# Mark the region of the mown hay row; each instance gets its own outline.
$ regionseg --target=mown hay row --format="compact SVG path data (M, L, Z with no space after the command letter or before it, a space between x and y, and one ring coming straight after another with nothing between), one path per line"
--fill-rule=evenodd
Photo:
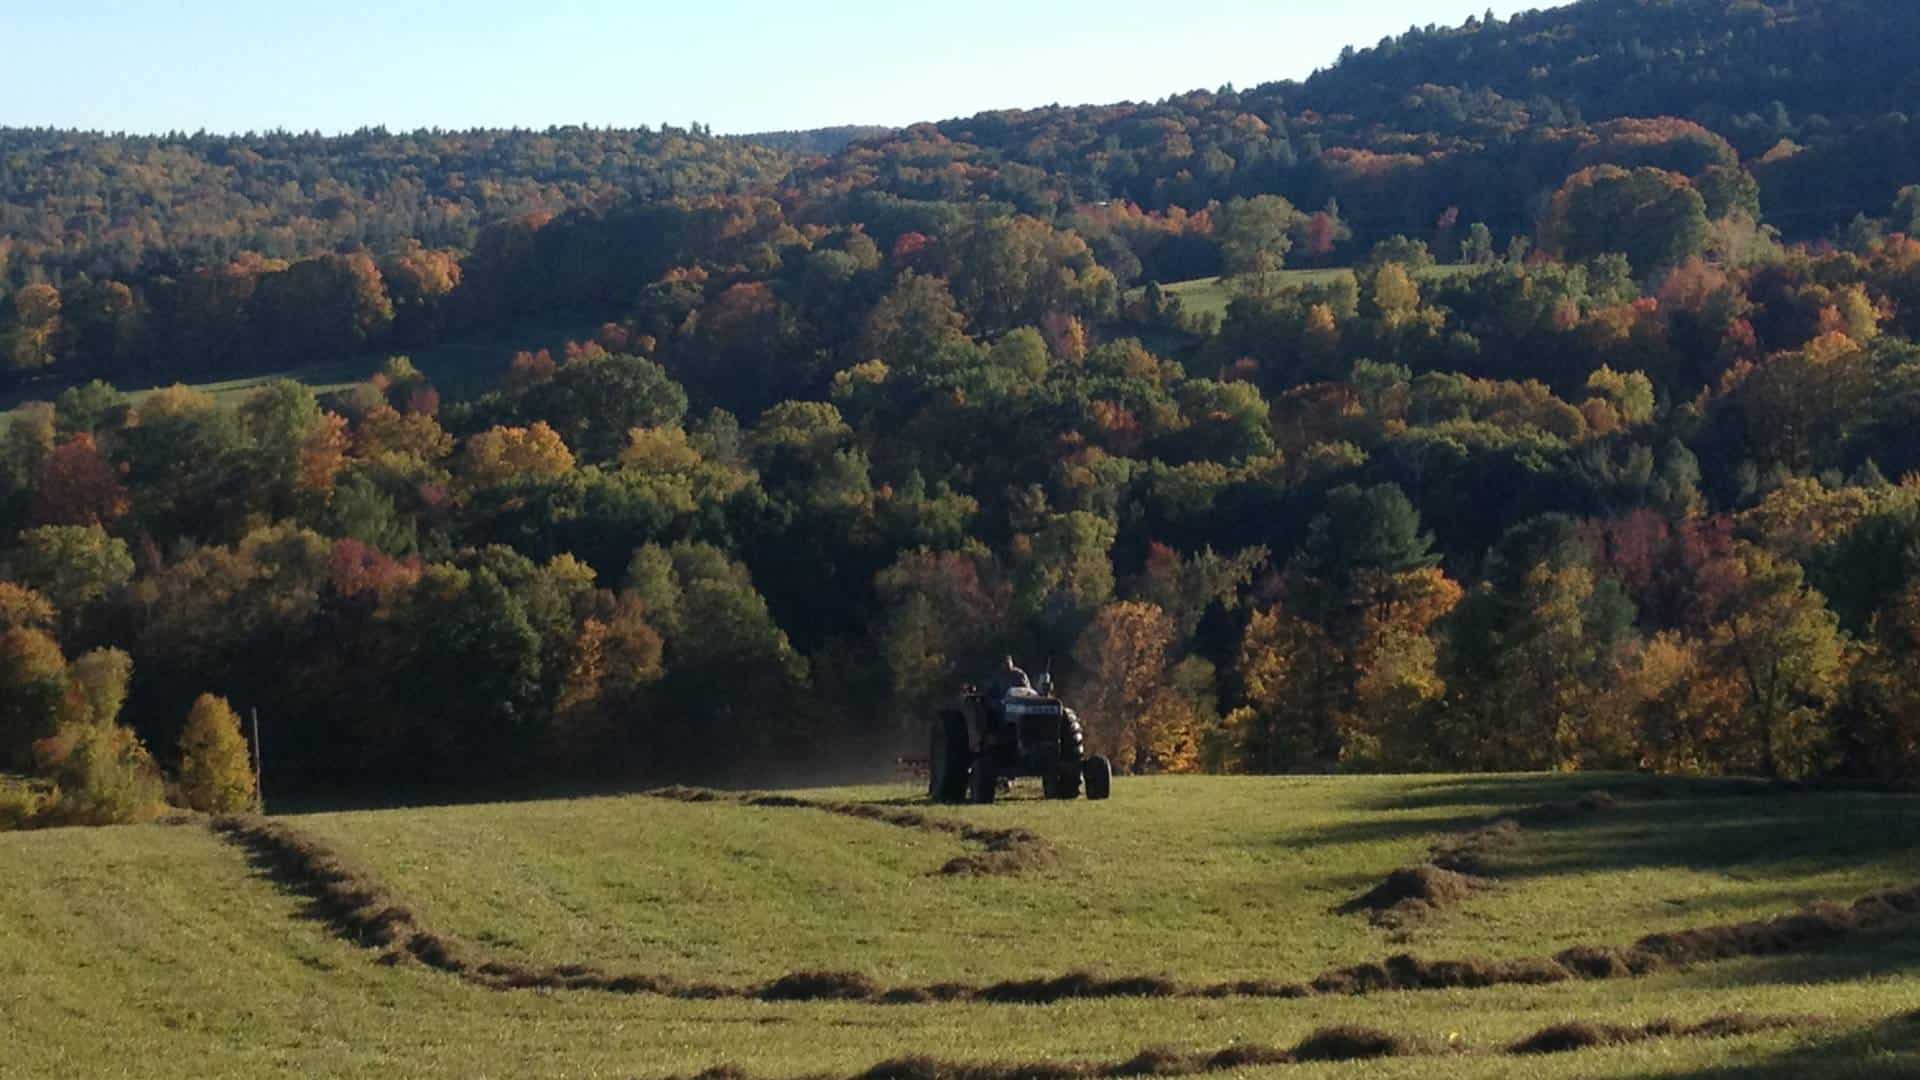
M1488 884L1491 854L1516 843L1523 827L1561 824L1614 808L1617 802L1605 792L1590 792L1575 799L1541 804L1494 817L1466 831L1439 841L1430 849L1426 862L1392 871L1379 885L1334 909L1339 914L1367 913L1371 924L1384 929L1401 930L1433 914L1459 904Z
M1216 1051L1191 1051L1160 1047L1147 1048L1122 1061L956 1062L920 1055L888 1059L844 1080L1101 1080L1119 1078L1186 1076L1252 1067L1317 1062L1355 1061L1430 1052L1423 1046L1384 1032L1351 1025L1319 1029L1290 1049L1246 1043ZM730 1065L698 1072L691 1080L754 1080L754 1074ZM835 1080L818 1073L807 1080Z
M868 803L808 799L789 795L725 792L685 786L670 786L645 793L653 797L692 803L729 802L751 807L809 809L909 829L954 836L983 850L951 859L938 872L951 876L982 876L1016 874L1049 866L1057 861L1057 851L1042 837L1024 828L985 828L956 820L929 816L914 810Z
M1120 1061L957 1062L917 1055L887 1060L843 1080L1105 1080L1109 1078L1192 1076L1252 1067L1370 1060L1379 1058L1471 1053L1456 1046L1408 1038L1365 1027L1346 1025L1318 1029L1290 1049L1250 1043L1210 1052L1153 1047ZM1723 1038L1809 1026L1820 1022L1810 1017L1766 1017L1730 1012L1693 1025L1665 1019L1633 1027L1575 1022L1551 1026L1496 1052L1515 1055L1533 1055L1674 1038ZM696 1073L690 1080L755 1080L754 1074L731 1065ZM838 1080L820 1073L806 1080Z

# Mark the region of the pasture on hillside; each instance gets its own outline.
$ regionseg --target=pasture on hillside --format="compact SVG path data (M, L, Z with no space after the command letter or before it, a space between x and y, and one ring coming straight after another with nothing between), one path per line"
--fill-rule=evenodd
M407 356L448 402L473 397L497 386L512 356L519 351L552 350L557 355L568 341L590 339L595 325L581 324L518 327L496 338L450 342L414 350L390 350L336 363L186 384L211 398L223 408L237 408L257 389L276 380L291 379L322 395L347 390L370 379L390 356ZM66 387L31 383L0 396L0 432L11 423L14 408L29 401L51 401ZM116 386L132 404L172 382L147 385L131 383Z
M1224 277L1207 277L1163 284L1162 288L1166 296L1177 297L1187 315L1208 315L1224 317L1228 304L1240 293L1235 281ZM1353 269L1346 267L1282 270L1271 274L1276 289L1296 289L1325 284L1353 275ZM1422 280L1430 281L1470 272L1479 268L1471 265L1439 265L1422 269L1417 276ZM1144 285L1128 291L1127 300L1135 300L1144 294Z
M1898 1076L1920 1063L1920 939L1913 916L1887 910L1860 929L1783 935L1758 954L1676 961L1606 978L1537 975L1567 950L1779 916L1916 882L1916 797L1588 776L1129 778L1106 804L1044 801L1022 787L995 806L932 807L906 782L765 799L697 792L290 816L225 834L200 823L0 835L1 1075L670 1076L730 1065L754 1077L851 1076L910 1054L952 1063L1125 1063L1150 1046L1183 1053L1291 1047L1322 1028L1357 1025L1401 1039L1405 1058L1242 1067L1244 1076L1582 1076ZM1391 920L1345 909L1396 871L1437 858L1472 871L1469 891ZM1536 1057L1504 1051L1552 1024L1697 1026L1709 1020L1754 1033L1663 1037ZM1380 990L1366 981L1411 965L1364 966L1399 954L1432 961L1469 959L1445 989ZM354 869L328 894L249 835L289 837ZM967 858L998 835L1045 855L983 874ZM1009 983L1090 971L1080 984ZM395 924L419 935L366 945Z

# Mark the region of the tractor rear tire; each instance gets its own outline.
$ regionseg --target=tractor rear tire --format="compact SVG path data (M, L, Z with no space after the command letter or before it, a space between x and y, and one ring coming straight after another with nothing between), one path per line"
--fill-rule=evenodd
M967 792L969 801L976 804L993 804L997 793L998 781L991 760L983 756L974 761L969 775Z
M1096 755L1086 760L1082 766L1084 777L1086 797L1090 800L1104 800L1109 798L1112 772L1109 760L1103 756Z
M937 803L961 803L967 799L967 780L971 754L966 720L963 714L954 710L942 710L932 727L929 760L929 799Z

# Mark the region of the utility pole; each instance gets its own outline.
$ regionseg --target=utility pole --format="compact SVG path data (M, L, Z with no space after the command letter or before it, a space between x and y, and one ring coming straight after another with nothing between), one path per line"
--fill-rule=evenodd
M251 708L253 744L254 768L256 784L256 798L262 812L264 812L263 759L260 740L258 710L257 705Z

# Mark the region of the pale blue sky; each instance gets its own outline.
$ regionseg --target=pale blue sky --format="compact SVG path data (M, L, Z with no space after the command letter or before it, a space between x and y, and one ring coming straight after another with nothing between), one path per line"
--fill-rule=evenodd
M49 126L131 131L391 128L708 123L724 134L857 123L902 124L1006 107L1155 99L1183 90L1300 77L1333 61L1344 44L1367 45L1416 23L1454 25L1491 7L1500 15L1556 4L1474 0L1099 0L950 0L937 4L867 0L681 0L672 4L609 0L291 3L286 0L0 0L0 126Z

